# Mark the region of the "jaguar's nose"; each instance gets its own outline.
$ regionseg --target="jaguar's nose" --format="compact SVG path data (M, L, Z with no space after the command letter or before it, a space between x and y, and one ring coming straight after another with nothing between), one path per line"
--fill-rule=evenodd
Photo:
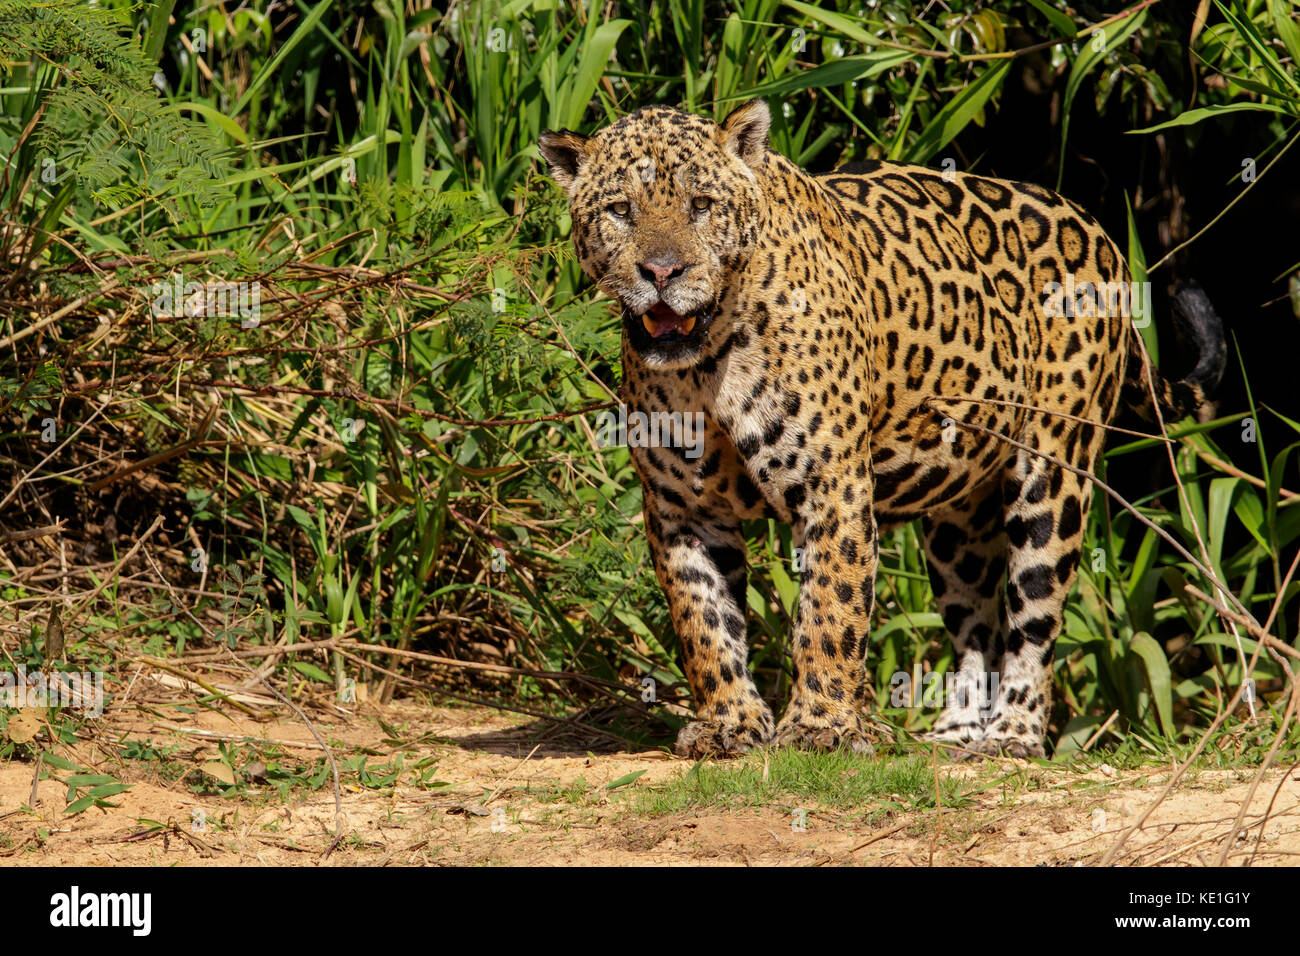
M686 271L686 266L678 263L667 263L663 260L652 260L638 265L638 269L641 276L654 284L657 290L663 292L669 283Z

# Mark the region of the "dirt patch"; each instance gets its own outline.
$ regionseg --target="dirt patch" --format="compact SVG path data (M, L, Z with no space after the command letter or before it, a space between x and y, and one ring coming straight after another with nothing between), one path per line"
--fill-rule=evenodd
M158 761L124 760L99 737L60 750L81 765L132 785L103 806L67 815L68 787L53 778L39 782L32 806L34 763L14 760L0 767L0 855L8 865L357 865L484 864L511 865L1085 865L1097 863L1158 797L1171 770L1075 772L1014 761L978 766L944 765L939 772L962 781L963 806L882 813L879 807L828 808L792 797L762 806L698 806L683 812L657 813L644 798L677 781L694 765L661 752L595 754L545 731L555 725L515 719L486 709L430 707L404 702L314 723L344 770L338 810L320 743L300 720L260 721L208 711L172 718L138 714L110 735L118 749L132 741L166 755ZM1197 865L1217 862L1251 785L1251 771L1201 771L1185 778L1125 842L1116 862L1139 865ZM1258 786L1228 859L1232 864L1285 865L1300 860L1300 781L1274 770ZM305 766L316 782L281 788L235 760L245 789L228 797L198 769L222 755L221 747L270 753L270 762ZM376 768L362 785L355 767Z

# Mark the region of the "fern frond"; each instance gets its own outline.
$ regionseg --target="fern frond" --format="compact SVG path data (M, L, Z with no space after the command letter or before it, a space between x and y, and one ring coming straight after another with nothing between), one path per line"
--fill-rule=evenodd
M59 182L70 173L96 201L111 206L140 199L153 200L175 220L179 197L187 197L207 206L222 197L220 183L230 172L228 153L209 128L189 120L160 98L152 84L152 71L134 39L127 34L129 25L121 12L71 0L0 0L0 74L7 75L32 63L28 76L42 83L45 112L31 139L37 155L54 156Z

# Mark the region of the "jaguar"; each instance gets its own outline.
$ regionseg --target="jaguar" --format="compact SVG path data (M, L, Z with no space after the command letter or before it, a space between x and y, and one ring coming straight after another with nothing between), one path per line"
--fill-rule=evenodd
M1121 403L1170 421L1203 411L1225 367L1223 325L1199 287L1189 283L1173 294L1175 316L1199 353L1196 365L1182 381L1169 381L1150 365L1136 329L1139 302L1126 261L1095 220L1074 203L1038 185L875 160L814 176L769 147L770 109L752 99L721 122L663 106L643 107L591 135L546 130L537 144L552 178L566 193L580 268L622 310L622 400L630 414L697 416L704 430L694 457L663 442L630 449L643 489L645 534L680 647L696 710L675 741L682 756L731 755L766 746L867 751L878 736L867 716L871 695L866 666L881 533L920 518L929 581L954 653L953 687L928 736L956 754L1042 757L1050 718L1054 647L1080 556L1098 454ZM779 721L756 687L747 662L745 519L765 517L788 523L800 554L798 599L789 644L793 668L790 698Z

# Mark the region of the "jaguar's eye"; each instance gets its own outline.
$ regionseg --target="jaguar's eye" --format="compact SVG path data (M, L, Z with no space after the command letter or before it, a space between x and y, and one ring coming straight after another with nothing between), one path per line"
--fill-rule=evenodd
M610 205L609 210L615 215L621 218L626 217L630 212L630 204L625 201L619 201Z
M713 201L709 197L701 196L697 196L692 199L692 206L695 211L700 212L708 210L711 206Z

